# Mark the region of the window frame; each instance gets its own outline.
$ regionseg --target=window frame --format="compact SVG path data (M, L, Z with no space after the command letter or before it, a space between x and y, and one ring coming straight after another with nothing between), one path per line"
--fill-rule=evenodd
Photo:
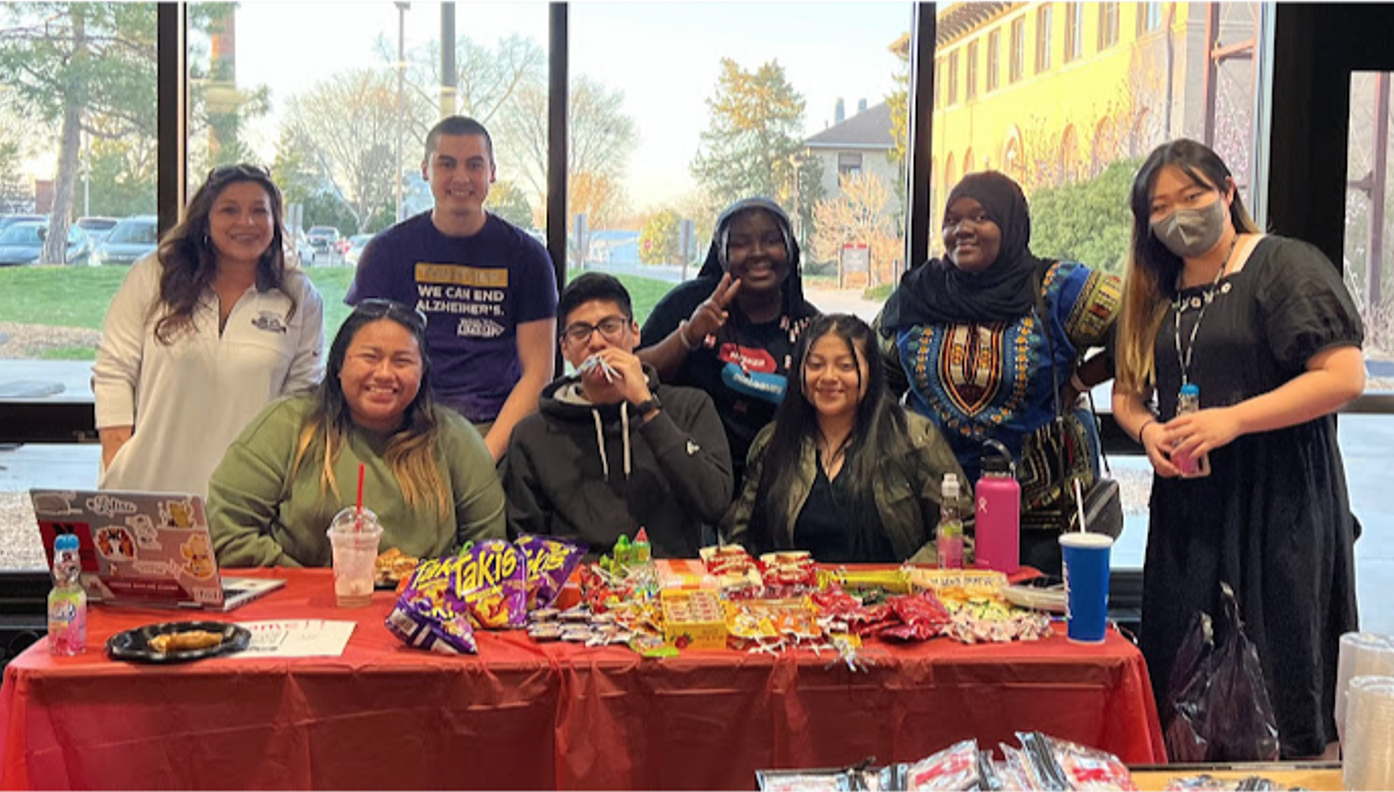
M1065 7L1064 48L1062 63L1070 63L1083 56L1083 16L1081 2L1068 2Z
M996 26L988 33L986 48L986 93L997 89L999 85L1001 30L1001 26Z
M1034 58L1035 74L1042 74L1051 68L1053 3L1045 3L1038 7L1035 19Z
M1025 16L1018 16L1009 23L1010 36L1009 53L1009 84L1018 83L1024 76Z

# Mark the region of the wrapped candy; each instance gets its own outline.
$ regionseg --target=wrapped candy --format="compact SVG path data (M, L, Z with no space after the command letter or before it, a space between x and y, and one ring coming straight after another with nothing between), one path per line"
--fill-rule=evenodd
M880 631L879 635L884 638L908 641L922 641L939 635L950 621L949 613L932 592L926 591L919 594L893 597L887 603L901 623L888 627Z

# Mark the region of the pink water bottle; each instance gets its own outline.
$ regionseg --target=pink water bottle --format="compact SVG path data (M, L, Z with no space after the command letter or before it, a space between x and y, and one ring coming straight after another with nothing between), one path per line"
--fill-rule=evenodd
M1014 462L1006 448L995 441L988 442L997 452L986 452L981 461L982 475L975 488L976 502L975 513L976 567L1012 574L1019 570L1020 487L1014 475Z

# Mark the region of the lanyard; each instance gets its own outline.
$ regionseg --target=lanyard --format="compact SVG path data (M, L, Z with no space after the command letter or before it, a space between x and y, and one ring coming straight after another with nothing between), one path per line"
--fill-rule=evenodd
M1181 376L1182 386L1189 383L1189 370L1197 334L1207 309L1214 298L1216 287L1228 268L1233 257L1239 236L1236 231L1225 260L1205 292L1196 321L1192 328L1183 353L1181 330L1182 309L1185 301L1180 293L1181 289L1178 283L1178 296L1174 303L1175 315L1175 331L1174 336Z

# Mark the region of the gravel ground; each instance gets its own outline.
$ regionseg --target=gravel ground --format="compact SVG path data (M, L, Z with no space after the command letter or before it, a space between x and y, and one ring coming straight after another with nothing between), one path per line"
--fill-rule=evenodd
M91 329L43 326L0 321L0 359L32 359L49 350L76 347L95 348L100 336L100 331Z
M47 567L44 549L40 540L32 507L27 494L23 492L0 492L0 570L41 570Z

